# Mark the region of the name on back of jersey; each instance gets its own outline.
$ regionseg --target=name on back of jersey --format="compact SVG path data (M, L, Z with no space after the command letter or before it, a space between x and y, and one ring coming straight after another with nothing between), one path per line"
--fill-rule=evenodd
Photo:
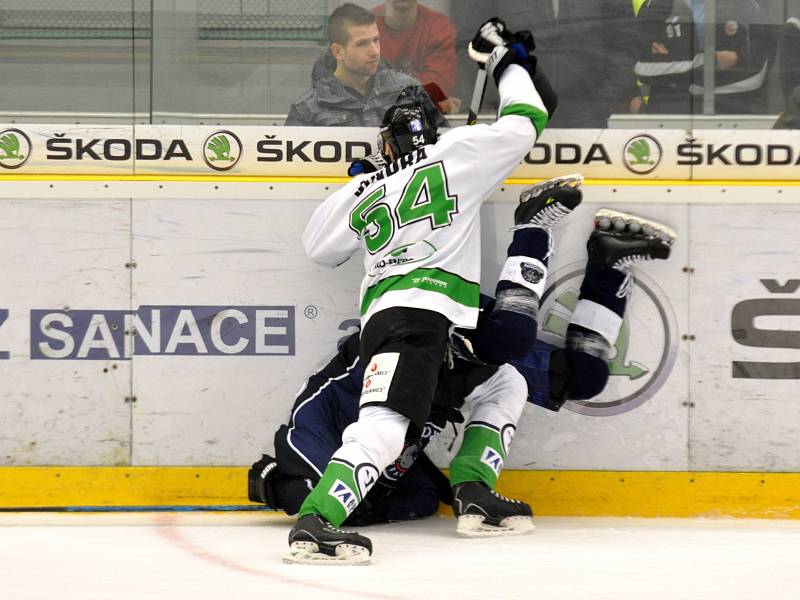
M383 169L372 174L361 181L358 188L354 193L355 197L360 197L369 186L376 182L384 180L385 178L395 174L400 171L423 161L428 158L424 147L420 147L414 152L404 155L398 159L390 163Z

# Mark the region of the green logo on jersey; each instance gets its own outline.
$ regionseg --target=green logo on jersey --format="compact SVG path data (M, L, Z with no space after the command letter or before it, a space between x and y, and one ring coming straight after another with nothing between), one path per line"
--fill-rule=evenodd
M371 278L380 275L387 269L394 267L423 261L429 258L436 252L436 248L429 241L422 240L417 242L399 247L389 252L380 259L369 269L368 274Z

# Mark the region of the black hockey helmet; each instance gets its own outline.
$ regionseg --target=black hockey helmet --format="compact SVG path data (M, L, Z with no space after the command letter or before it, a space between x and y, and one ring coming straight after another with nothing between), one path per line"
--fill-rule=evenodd
M435 143L437 139L437 129L435 109L427 107L424 103L414 96L412 92L405 90L400 94L396 103L387 110L383 118L380 131L380 141L387 144L392 148L395 158L411 152L415 149L424 145Z

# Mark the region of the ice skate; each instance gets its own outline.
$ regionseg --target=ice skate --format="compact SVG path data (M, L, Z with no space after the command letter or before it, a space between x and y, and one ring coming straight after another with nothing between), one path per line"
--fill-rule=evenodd
M547 180L523 191L520 196L520 202L514 213L515 225L511 230L533 227L551 228L576 208L582 200L582 194L580 187L583 181L583 175L575 174Z
M595 229L590 236L587 245L589 264L603 264L626 272L635 263L648 260L667 259L671 251L671 246L676 238L675 232L666 225L634 215L608 209L600 209L595 216Z
M487 537L524 534L533 530L532 511L529 505L521 501L507 498L497 493L482 482L464 482L453 487L454 496L453 509L458 521L457 533L464 537Z
M635 215L610 209L602 208L595 213L595 229L619 233L624 232L632 234L640 234L647 237L657 237L671 245L673 244L677 236L673 229L661 223Z
M369 539L355 532L345 531L335 528L322 517L315 514L302 516L292 529L289 535L289 552L284 557L284 562L300 564L363 564L369 562L372 550L372 545Z

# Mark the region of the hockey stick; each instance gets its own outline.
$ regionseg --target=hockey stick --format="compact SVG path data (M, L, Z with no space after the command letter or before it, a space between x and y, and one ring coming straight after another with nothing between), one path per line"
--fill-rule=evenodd
M485 61L489 58L489 54L475 51L471 42L467 46L470 57L479 62L473 93L468 114L467 125L473 125L477 123L478 113L482 104L485 92L487 80L487 71ZM479 34L496 47L504 45L505 42L498 32L502 32L505 28L505 24L501 21L494 25L489 21L482 25Z
M480 108L483 101L487 80L487 75L485 66L481 65L478 69L468 114L467 125L472 125L476 124Z

